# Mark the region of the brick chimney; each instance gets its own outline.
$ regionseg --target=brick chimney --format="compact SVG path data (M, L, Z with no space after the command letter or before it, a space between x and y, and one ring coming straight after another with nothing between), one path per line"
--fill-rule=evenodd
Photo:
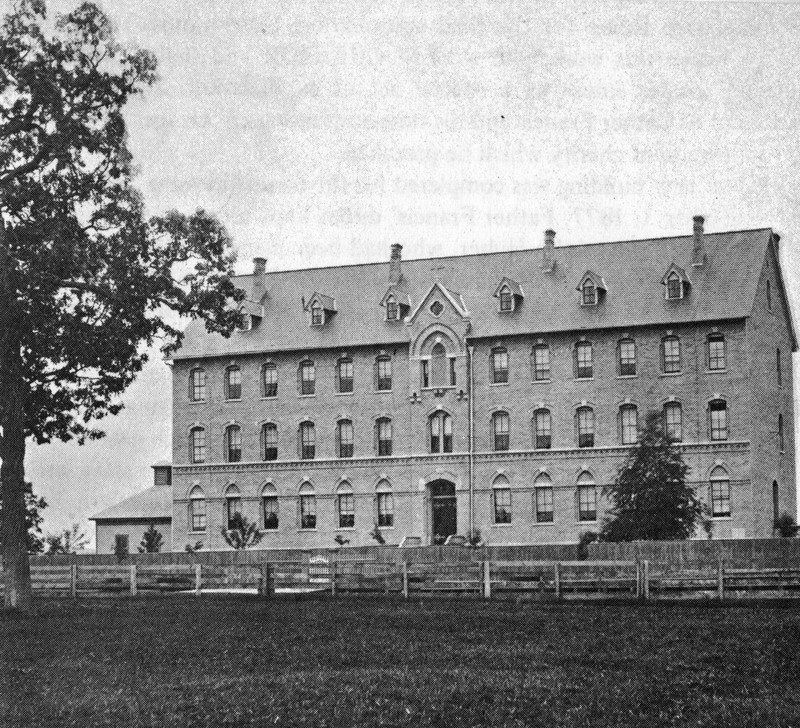
M402 256L402 245L397 243L391 245L389 277L390 284L395 284L399 283L402 277Z
M704 246L704 220L703 216L697 215L693 217L693 252L692 265L696 267L702 267L706 262L707 258Z
M265 276L267 259L259 256L253 259L253 281L251 299L259 304L266 293L266 278Z
M544 272L551 272L555 269L554 246L555 230L549 229L544 232L544 244L541 267Z

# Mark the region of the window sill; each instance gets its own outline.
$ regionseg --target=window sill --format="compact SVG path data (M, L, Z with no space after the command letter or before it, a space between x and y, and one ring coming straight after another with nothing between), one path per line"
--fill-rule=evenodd
M262 529L259 529L262 535L262 536L267 535L278 534L279 530L278 528L272 528L268 529L264 528L260 528Z
M594 520L590 521L580 521L580 520L575 522L577 526L590 525L595 525L599 524L597 519Z
M208 400L188 400L189 405L203 405L208 403Z
M355 393L351 391L352 392L334 392L335 396L354 396Z
M732 516L715 516L711 516L712 521L717 522L731 521L733 520Z
M633 374L631 375L617 375L616 378L619 379L631 379L638 378L639 374Z
M493 523L489 525L492 528L507 528L512 527L513 523Z
M206 535L208 531L204 530L199 530L201 531L188 531L187 534L191 536Z
M661 372L659 376L664 377L673 377L680 376L684 373L681 371L677 371L679 372Z
M704 374L727 374L729 370L725 369L706 369Z
M379 394L392 393L394 389L377 389L372 391L373 394Z
M584 382L593 381L595 377L591 376L593 377L576 377L575 376L574 381L579 382Z
M445 385L443 386L432 386L422 387L421 390L426 392L440 390L455 390L457 387L457 385Z
M355 532L357 527L353 526L351 527L339 527L334 529L335 532Z
M299 528L298 527L297 532L312 532L312 533L317 531L317 530L316 526L315 528Z
M531 525L538 527L551 527L555 525L555 521L545 521L541 522L535 521Z
M225 398L224 402L241 402L242 400L241 396L240 398Z
M267 400L276 400L278 399L277 395L273 396L263 396L260 398L262 401Z
M299 393L298 398L312 398L316 397L316 396L315 392L314 394L300 394Z
M509 382L492 382L488 385L491 387L509 386Z
M532 385L533 384L549 384L553 382L552 378L547 378L549 379L538 379L531 380Z
M393 526L378 526L378 530L382 531L387 530L393 530L396 528Z

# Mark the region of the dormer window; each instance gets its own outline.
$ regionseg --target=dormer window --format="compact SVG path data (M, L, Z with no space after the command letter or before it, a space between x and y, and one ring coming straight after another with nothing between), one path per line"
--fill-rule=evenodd
M308 311L309 319L310 326L324 326L328 320L337 310L335 300L331 297L317 292L309 299L308 303L304 305L305 310Z
M400 316L399 305L396 300L394 296L389 296L386 300L386 321L395 321L399 320Z
M577 287L577 289L580 294L580 306L592 307L599 305L606 290L605 282L602 277L596 274L591 271L587 271L583 276Z
M687 292L690 285L690 282L686 273L682 268L673 263L670 266L662 279L662 283L665 287L665 300L679 300L683 299Z
M498 299L498 311L501 313L509 313L515 311L517 307L524 297L523 291L518 283L506 277L505 276L495 290L494 297Z
M399 322L407 315L410 309L410 300L403 286L394 285L389 287L380 303L386 309L385 318L386 322Z
M250 315L244 311L241 311L241 320L240 325L238 328L239 331L247 331L251 330L252 326L252 319Z
M311 306L311 326L321 326L324 321L324 317L323 310L321 306L318 302L314 302Z

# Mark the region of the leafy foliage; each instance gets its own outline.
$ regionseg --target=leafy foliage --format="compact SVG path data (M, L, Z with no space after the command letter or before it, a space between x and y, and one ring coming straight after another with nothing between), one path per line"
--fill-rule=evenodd
M385 538L379 528L376 522L373 529L369 534L372 539L376 541L377 544L381 545L385 545L386 541Z
M334 538L334 540L339 546L343 546L349 543L350 541L341 534L337 534Z
M798 526L794 518L789 513L783 513L775 520L774 527L778 536L783 537L795 537L798 533Z
M76 553L85 549L89 542L88 538L81 528L79 523L74 523L71 527L56 534L48 534L45 539L47 547L47 554L65 554Z
M143 534L142 540L138 548L139 553L160 553L163 542L163 536L155 527L155 525L151 523Z
M198 540L195 544L186 544L185 548L185 552L190 553L195 553L200 551L203 549L204 545L202 541Z
M227 544L237 550L243 550L256 545L262 540L263 535L259 530L257 524L251 522L244 516L240 513L235 513L231 519L233 528L228 529L222 528L221 532Z
M43 518L41 511L48 506L43 497L38 496L33 493L31 482L25 482L25 509L26 513L25 520L27 539L27 549L28 553L41 553L44 549L45 543L41 528ZM2 517L2 498L0 498L0 520ZM2 541L0 541L0 550L2 550Z
M647 416L644 429L640 432L638 442L632 447L613 484L604 488L604 495L609 496L612 503L609 517L603 525L600 536L602 540L613 541L684 539L691 537L703 514L703 507L694 490L686 481L689 468L684 462L680 451L664 432L661 413L653 412Z
M157 61L147 50L123 48L114 38L111 22L93 2L86 2L50 23L43 0L17 0L0 23L0 378L0 459L4 507L1 529L5 552L6 605L30 601L28 565L24 547L24 461L26 437L41 443L75 438L80 443L103 435L96 422L121 410L120 396L148 360L148 348L159 342L167 354L181 343L180 318L202 318L208 330L227 336L242 318L231 304L244 298L232 281L234 257L227 232L215 218L201 210L189 216L174 211L146 220L142 198L133 185L134 168L122 111L127 101L155 82Z

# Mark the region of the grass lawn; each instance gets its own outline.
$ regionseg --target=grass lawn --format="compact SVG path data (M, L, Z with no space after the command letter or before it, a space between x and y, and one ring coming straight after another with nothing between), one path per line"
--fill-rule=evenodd
M0 726L240 726L686 726L799 726L800 720L800 611L797 607L546 604L457 600L393 601L369 598L309 601L176 597L72 603L41 601L31 616L0 615Z

